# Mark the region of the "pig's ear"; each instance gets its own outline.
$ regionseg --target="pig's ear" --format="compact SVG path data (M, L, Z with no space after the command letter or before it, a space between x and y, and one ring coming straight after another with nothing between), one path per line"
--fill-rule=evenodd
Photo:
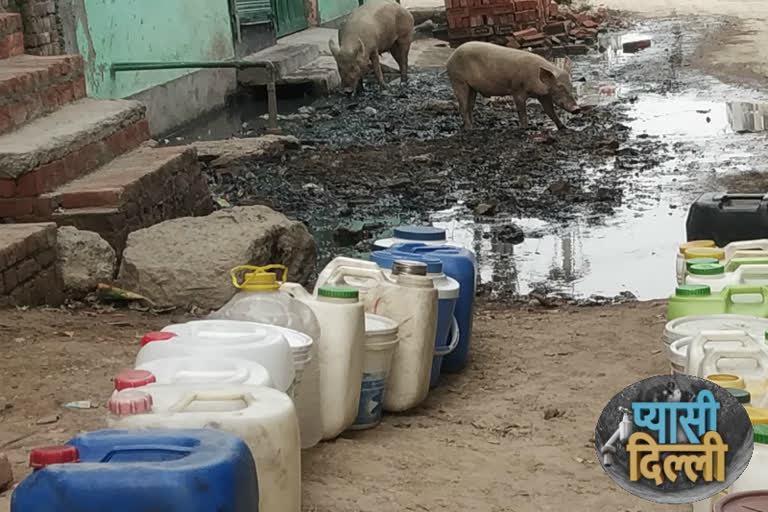
M329 42L329 48L331 52L331 54L335 57L337 56L339 52L339 48L336 42L332 39L330 39Z
M539 77L542 82L549 88L555 87L556 82L556 78L554 74L548 70L544 68L539 68Z
M358 38L358 46L356 52L356 54L360 57L364 56L365 52L365 46L362 40L363 39Z

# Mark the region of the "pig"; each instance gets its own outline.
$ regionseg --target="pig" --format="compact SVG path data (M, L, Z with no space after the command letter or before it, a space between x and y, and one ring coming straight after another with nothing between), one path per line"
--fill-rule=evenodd
M537 98L547 115L552 119L559 130L567 128L556 115L554 104L572 113L577 113L580 109L572 95L572 87L568 73L558 68L544 58L534 53L509 48L490 43L473 41L462 44L453 53L446 63L446 70L458 101L459 112L463 119L465 129L472 129L472 114L477 92L486 97L501 96L512 96L515 102L522 130L528 129L526 102L529 97Z
M381 88L386 88L379 59L380 54L389 52L398 64L402 83L407 83L408 56L414 33L414 19L409 11L391 0L370 0L353 11L338 33L339 45L333 39L329 40L329 48L337 64L341 80L342 90L349 95L362 89L362 78L372 65Z

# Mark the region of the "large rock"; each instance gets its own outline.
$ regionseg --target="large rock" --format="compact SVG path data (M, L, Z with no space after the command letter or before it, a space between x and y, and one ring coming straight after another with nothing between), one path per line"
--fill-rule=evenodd
M99 282L109 282L113 280L116 269L116 254L111 245L97 233L89 231L82 231L70 226L58 227L57 236L57 262L65 290L69 292L79 294L86 293L96 288Z
M239 265L283 264L287 266L289 280L306 284L315 271L316 250L313 238L305 226L265 206L249 206L220 210L206 217L188 217L171 220L129 234L118 278L122 287L150 298L160 306L176 305L188 308L219 309L235 292L229 274L230 269Z

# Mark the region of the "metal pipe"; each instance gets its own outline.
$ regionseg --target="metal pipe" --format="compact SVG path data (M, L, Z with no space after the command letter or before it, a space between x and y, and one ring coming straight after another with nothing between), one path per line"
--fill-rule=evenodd
M274 65L270 62L262 62L239 60L232 61L187 61L165 62L115 62L110 65L110 72L113 80L117 72L159 70L201 68L215 69L230 68L240 69L255 68L266 69L270 73L266 84L268 100L268 119L267 132L272 133L280 133L277 121L276 74Z

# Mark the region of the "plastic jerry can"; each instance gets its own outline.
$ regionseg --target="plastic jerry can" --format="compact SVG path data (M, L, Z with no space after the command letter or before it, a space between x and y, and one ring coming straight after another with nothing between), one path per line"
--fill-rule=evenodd
M726 373L736 375L742 378L745 384L745 388L756 401L765 393L768 376L768 349L760 342L743 331L705 331L692 340L688 348L687 374L703 378L710 375Z
M337 258L330 262L325 271L329 269L327 282L332 284L344 282L349 284L351 278L365 284L360 285L366 312L377 314L393 319L398 323L400 341L395 352L387 390L384 396L384 410L391 412L405 411L422 403L428 394L437 328L438 310L438 292L431 279L427 275L427 265L420 262L398 260L394 262L391 274L387 275L375 262Z
M715 242L712 240L693 240L680 245L679 246L676 256L676 268L677 284L683 284L683 280L685 275L685 261L691 257L686 255L686 251L691 248L697 247L716 248Z
M764 490L768 489L768 425L764 424L753 425L754 446L752 456L747 467L734 483L730 489L732 493L756 490Z
M244 322L229 320L198 320L180 324L172 324L162 329L163 333L172 333L177 335L166 339L153 335L142 340L145 344L138 352L134 366L139 367L150 361L172 357L186 356L221 357L256 362L265 367L269 373L275 388L292 395L295 377L295 369L290 344L281 328L253 322Z
M739 266L732 271L726 272L726 267L718 263L706 263L702 264L696 264L688 266L688 274L686 277L686 284L704 284L708 285L713 293L720 292L725 286L744 285L768 285L768 264L749 264Z
M211 428L232 433L243 439L249 448L258 472L259 508L260 512L301 512L300 433L293 401L285 394L273 388L250 386L207 387L203 385L196 387L174 385L150 384L141 388L127 389L113 394L108 403L107 425L111 428L134 430L165 428Z
M371 260L384 270L385 274L391 275L391 270L396 259L419 261L427 265L427 275L433 282L434 286L438 291L438 320L435 341L435 348L430 377L430 389L438 385L444 356L451 353L457 346L460 339L460 330L455 315L455 310L460 292L460 286L458 282L443 273L443 265L441 261L427 254L413 253L406 253L393 248L385 251L377 251L371 254Z
M393 237L374 241L373 246L374 251L387 249L396 244L414 242L423 243L428 245L443 246L447 245L452 246L461 247L461 245L447 240L446 231L445 229L431 226L417 225L395 227L393 231Z
M688 240L713 239L718 247L724 247L735 241L753 240L764 238L768 232L768 195L760 194L733 194L716 192L703 194L693 202L689 210L686 222L686 232Z
M312 309L320 324L321 333L317 345L317 354L319 365L319 388L324 440L334 439L352 425L358 412L365 354L365 320L363 304L359 301L359 291L353 288L328 286L319 288L316 295L312 295L297 283L287 283L282 286L285 291L306 304Z
M729 261L739 256L745 257L756 256L765 256L765 253L768 253L768 239L760 238L761 239L741 240L732 242L723 247L725 254L725 259Z
M409 243L392 246L395 250L432 256L442 261L444 273L458 282L460 287L454 315L457 321L459 329L459 339L456 348L443 357L441 372L459 372L465 367L469 353L472 335L474 306L477 278L477 264L474 252L463 248L448 246L432 246L421 243Z
M30 464L35 470L16 487L11 497L10 512L134 512L138 510L160 510L168 512L254 512L259 510L259 490L254 459L245 441L230 433L206 429L168 429L161 430L129 431L102 430L80 434L62 446L54 446L33 450L30 456Z
M316 351L313 341L319 339L320 333L319 324L312 310L305 304L281 290L281 285L287 281L287 266L274 264L261 267L244 265L233 268L230 272L233 285L239 290L228 302L217 311L210 314L208 318L256 322L288 328L303 333L311 338L308 344L297 344L292 342L293 338L288 336L293 355L296 374L294 397L300 424L303 450L316 445L322 439L322 425L318 389L319 372ZM281 280L277 280L277 271L281 272Z
M687 316L723 314L737 314L761 317L768 317L768 286L745 285L737 286L726 286L721 293L712 293L708 285L682 285L677 287L675 294L668 299L668 321ZM735 302L733 298L740 295L760 296L759 302Z

